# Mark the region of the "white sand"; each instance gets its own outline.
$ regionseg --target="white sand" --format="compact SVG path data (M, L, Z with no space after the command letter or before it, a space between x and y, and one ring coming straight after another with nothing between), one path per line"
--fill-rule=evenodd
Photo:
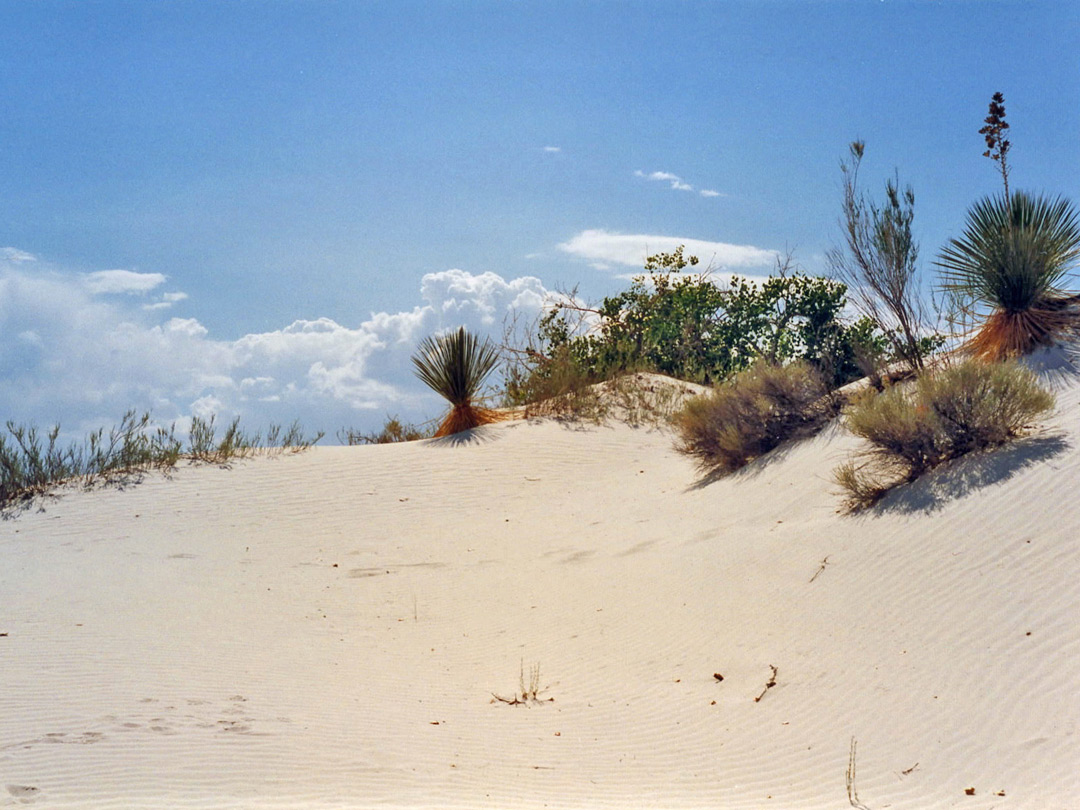
M469 441L314 450L303 455L238 463L233 469L186 468L123 490L69 492L0 525L0 663L0 807L439 807L844 808L850 740L858 741L856 788L868 808L1080 808L1080 387L1067 383L1049 435L991 456L970 459L892 496L868 517L841 516L830 469L858 444L837 428L728 479L705 484L665 433L624 426L569 428L553 422L503 424L481 430ZM540 664L541 704L513 706L490 701L515 694L522 665ZM777 682L757 703L773 667Z

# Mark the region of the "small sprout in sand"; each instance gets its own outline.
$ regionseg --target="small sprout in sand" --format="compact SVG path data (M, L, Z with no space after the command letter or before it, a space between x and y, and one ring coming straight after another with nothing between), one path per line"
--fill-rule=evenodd
M540 686L540 667L539 663L530 666L529 684L526 686L523 663L522 659L519 675L519 691L513 697L509 698L492 693L492 703L497 701L511 705L531 705L535 703L554 702L554 698L540 699L539 695L541 691Z
M773 665L769 665L772 672L770 679L767 681L763 690L754 700L755 702L759 702L769 690L777 685L776 676L777 678L778 671L777 667Z

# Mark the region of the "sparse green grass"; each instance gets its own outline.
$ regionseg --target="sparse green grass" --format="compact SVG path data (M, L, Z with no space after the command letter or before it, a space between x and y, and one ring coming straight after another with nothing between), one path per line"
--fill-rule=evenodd
M993 364L972 360L922 375L911 385L894 385L881 393L867 391L850 405L845 416L850 431L871 443L869 449L835 469L834 478L845 494L847 507L853 512L871 505L894 486L913 481L932 468L969 453L1004 445L1031 429L1036 420L1054 409L1054 396L1040 386L1034 373L1015 362Z
M434 435L434 428L430 428L402 422L396 417L388 417L380 432L365 433L349 428L338 432L337 436L341 443L349 446L371 444L384 444L415 441L430 438Z
M524 407L525 418L548 417L600 422L606 414L606 408L594 386L603 381L574 358L566 347L560 347L552 356L535 361L536 366L513 366L507 374L505 390L505 405L509 407Z
M177 437L175 424L167 428L152 425L149 412L140 416L130 410L108 434L102 429L90 434L81 444L61 445L59 441L60 427L56 425L43 435L35 427L6 422L6 432L0 433L0 510L69 482L88 486L150 471L173 469L183 458L195 462L220 464L260 452L299 452L315 444L323 436L306 437L297 422L286 428L272 426L264 440L260 433L248 434L241 430L238 418L232 421L219 440L213 419L193 418L187 446Z
M674 418L680 437L678 450L697 459L703 469L724 474L737 470L789 440L815 435L838 411L837 399L828 394L827 387L815 370L804 362L782 366L760 364L735 375L716 387L711 394L693 399Z

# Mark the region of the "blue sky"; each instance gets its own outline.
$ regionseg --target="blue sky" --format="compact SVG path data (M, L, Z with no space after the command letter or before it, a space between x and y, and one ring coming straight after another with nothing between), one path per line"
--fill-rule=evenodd
M507 312L534 313L552 290L575 286L592 299L620 290L648 250L686 243L721 271L766 274L774 252L790 248L807 271L824 272L824 253L839 238L840 160L854 137L868 144L861 178L875 194L894 170L916 190L916 222L925 268L979 195L998 192L1001 183L977 133L993 91L1004 92L1011 129L1012 186L1072 196L1080 178L1080 10L1071 2L478 2L0 2L0 417L81 430L115 422L127 408L149 408L164 421L215 411L255 427L300 418L310 429L377 428L388 413L419 421L439 415L442 404L412 377L407 357L424 334L460 324L498 335Z

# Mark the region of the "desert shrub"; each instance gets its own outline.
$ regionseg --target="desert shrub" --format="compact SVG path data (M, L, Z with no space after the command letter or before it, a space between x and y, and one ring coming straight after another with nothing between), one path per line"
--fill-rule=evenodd
M704 469L729 474L788 440L813 435L836 413L837 405L819 373L806 362L798 362L783 366L763 363L741 372L716 387L711 394L691 400L674 419L680 438L678 450L697 459Z
M926 315L925 308L918 294L918 244L913 235L914 193L910 185L901 190L898 178L886 182L884 203L880 205L859 189L858 176L865 146L861 140L850 143L850 159L841 164L844 183L843 219L844 246L829 250L827 256L830 266L837 277L848 285L856 308L875 323L880 325L890 344L892 354L914 369L922 369L924 357L937 347L927 343L924 335Z
M272 425L265 440L258 434L246 434L235 419L218 440L213 419L193 418L187 446L177 437L175 425L166 428L153 425L149 412L139 416L131 410L107 434L102 429L90 434L82 443L59 444L60 426L56 425L43 436L35 427L19 425L11 421L6 423L6 433L0 432L0 509L20 500L45 492L63 483L78 482L88 485L149 471L171 469L183 458L198 462L224 463L234 458L249 456L258 450L299 451L314 445L323 436L306 437L297 422L286 430Z
M1053 394L1042 388L1033 372L1015 362L991 363L972 360L921 375L911 386L895 385L881 393L869 391L852 402L845 415L848 428L856 435L869 441L870 448L839 467L833 476L847 496L849 508L856 509L871 505L893 486L915 480L926 471L952 459L974 452L1003 445L1028 431L1034 422L1054 407Z
M416 441L432 437L434 430L408 423L403 423L395 416L390 416L386 421L380 431L366 434L350 428L339 431L337 435L342 444L350 445L383 444Z

